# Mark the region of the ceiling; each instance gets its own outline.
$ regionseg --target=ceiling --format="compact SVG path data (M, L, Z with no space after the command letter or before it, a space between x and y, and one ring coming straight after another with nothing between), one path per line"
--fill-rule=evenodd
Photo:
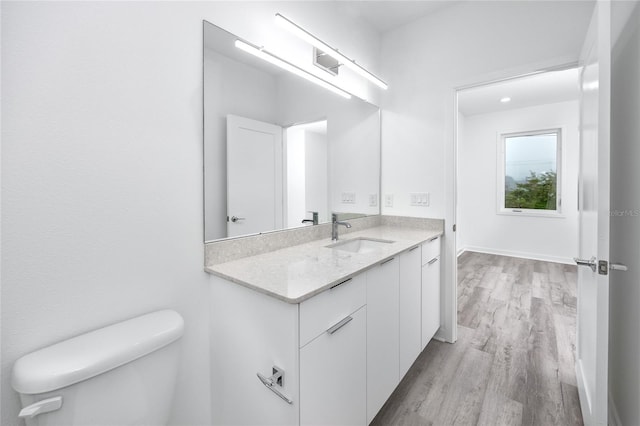
M362 18L374 28L381 33L394 29L415 20L444 8L462 2L455 0L415 0L411 1L399 0L388 0L386 1L352 1L338 2L339 7L341 8L343 13Z
M322 135L327 135L327 120L322 120L324 121L319 121L315 122L300 124L295 126L296 128L304 130L310 132Z
M578 69L573 69L543 73L463 90L458 93L458 109L461 114L467 116L553 103L575 100L579 98ZM499 101L506 96L512 100L505 103Z

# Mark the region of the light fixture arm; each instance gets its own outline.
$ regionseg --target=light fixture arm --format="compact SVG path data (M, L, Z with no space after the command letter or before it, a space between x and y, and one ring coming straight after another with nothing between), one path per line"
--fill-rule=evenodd
M334 48L282 15L278 13L275 16L276 22L281 26L293 34L312 45L321 50L361 76L367 79L375 84L379 87L386 90L388 87L387 83L382 80L378 77L358 64L353 60L344 55Z
M351 98L350 94L333 84L314 75L300 67L279 57L274 55L263 48L238 39L234 42L236 47L244 51L294 74L337 94L347 99Z

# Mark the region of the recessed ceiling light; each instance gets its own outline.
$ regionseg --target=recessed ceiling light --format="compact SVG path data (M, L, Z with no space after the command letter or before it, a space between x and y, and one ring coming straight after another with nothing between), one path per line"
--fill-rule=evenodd
M511 101L511 98L509 97L504 97L500 99L500 102L503 103L507 103Z

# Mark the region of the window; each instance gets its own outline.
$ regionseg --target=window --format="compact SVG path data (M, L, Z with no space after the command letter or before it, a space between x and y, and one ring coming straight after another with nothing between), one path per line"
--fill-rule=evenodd
M499 150L498 213L555 216L560 215L561 199L560 195L561 133L561 128L528 132L501 134L499 141Z

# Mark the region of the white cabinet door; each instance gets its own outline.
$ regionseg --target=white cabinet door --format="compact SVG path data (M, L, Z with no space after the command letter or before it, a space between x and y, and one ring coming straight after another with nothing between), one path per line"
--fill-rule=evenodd
M366 305L351 315L347 316L338 329L325 332L300 349L300 425L366 425Z
M399 261L397 256L371 269L367 273L367 424L371 422L379 410L398 384L399 380Z
M399 256L400 268L399 303L399 360L400 364L399 377L402 378L419 355L422 349L421 340L421 247L417 246Z
M426 264L422 266L422 348L423 350L440 327L440 257L435 257Z

